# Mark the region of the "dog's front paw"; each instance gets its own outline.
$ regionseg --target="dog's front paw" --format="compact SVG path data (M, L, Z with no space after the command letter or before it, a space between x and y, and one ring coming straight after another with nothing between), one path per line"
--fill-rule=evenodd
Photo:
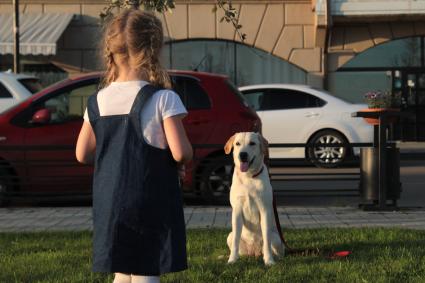
M269 259L264 258L264 262L266 266L271 266L275 264L276 263L273 258L267 258Z
M230 255L228 260L228 264L232 264L236 262L238 258L238 256Z

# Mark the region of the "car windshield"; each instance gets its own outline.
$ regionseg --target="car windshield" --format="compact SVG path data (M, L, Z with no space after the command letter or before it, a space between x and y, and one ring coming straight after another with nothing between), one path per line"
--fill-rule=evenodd
M38 79L34 78L25 78L23 79L18 79L19 82L29 91L33 94L39 91L43 88Z

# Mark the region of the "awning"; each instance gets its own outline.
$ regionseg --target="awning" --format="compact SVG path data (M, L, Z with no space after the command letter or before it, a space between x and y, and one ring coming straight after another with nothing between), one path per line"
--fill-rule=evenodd
M20 29L20 54L25 55L56 55L56 43L72 19L74 14L44 13L25 13L19 15ZM0 54L14 54L13 15L11 14L0 14Z

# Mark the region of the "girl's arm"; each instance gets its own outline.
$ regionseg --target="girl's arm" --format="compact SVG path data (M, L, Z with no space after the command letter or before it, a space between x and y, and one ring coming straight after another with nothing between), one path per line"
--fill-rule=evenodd
M82 127L77 141L76 150L76 156L77 160L81 163L88 164L92 164L94 161L96 145L96 141L94 133L90 123L85 121Z
M191 160L193 155L192 147L187 137L185 130L183 126L182 119L185 115L177 115L168 118L164 120L164 127L165 135L173 157L178 163L183 164Z

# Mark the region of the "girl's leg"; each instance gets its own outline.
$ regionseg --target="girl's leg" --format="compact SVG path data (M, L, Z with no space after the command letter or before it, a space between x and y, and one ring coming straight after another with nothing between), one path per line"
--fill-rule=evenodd
M115 273L115 275L113 283L131 283L131 275L120 273Z
M160 283L160 277L158 276L141 276L131 275L131 283Z

